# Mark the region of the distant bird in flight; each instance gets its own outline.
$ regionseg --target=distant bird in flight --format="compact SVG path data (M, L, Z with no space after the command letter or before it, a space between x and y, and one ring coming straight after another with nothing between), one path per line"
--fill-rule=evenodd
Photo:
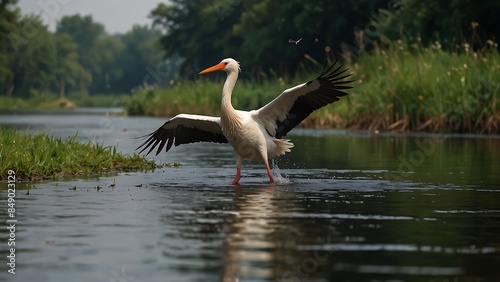
M303 39L301 38L296 41L292 39L288 39L290 40L287 42L297 44Z
M226 58L216 65L201 71L200 75L220 70L226 72L227 77L222 90L221 117L185 114L180 114L170 119L154 132L145 136L145 141L136 150L142 149L140 153L149 148L148 154L157 147L156 156L166 146L165 152L169 150L173 144L177 145L199 142L208 142L229 143L236 153L237 167L236 175L231 184L238 184L241 176L242 159L264 161L270 183L275 182L268 162L268 158L285 154L294 146L288 139L282 139L286 134L314 111L337 100L346 94L343 90L351 88L345 78L353 75L340 66L334 69L336 61L315 79L288 89L284 91L272 101L259 109L250 111L243 111L234 109L231 103L231 95L237 80L240 69L239 63L231 58Z

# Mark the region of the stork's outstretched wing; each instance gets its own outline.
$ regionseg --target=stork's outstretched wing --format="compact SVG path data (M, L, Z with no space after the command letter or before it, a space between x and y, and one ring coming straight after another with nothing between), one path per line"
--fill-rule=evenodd
M345 85L353 81L347 81L344 79L352 75L352 73L345 74L348 69L342 69L342 65L334 69L337 60L316 79L283 91L280 95L268 104L257 110L251 113L263 123L268 133L277 138L282 138L291 130L314 111L326 105L339 100L339 98L348 94L341 90L353 88L351 86Z
M222 132L220 124L220 118L216 117L197 115L179 114L168 121L155 131L143 137L146 138L145 142L138 147L137 150L142 149L140 153L149 148L148 155L155 147L159 146L156 155L158 155L166 144L165 152L171 148L174 143L176 147L177 145L199 142L208 142L229 143Z

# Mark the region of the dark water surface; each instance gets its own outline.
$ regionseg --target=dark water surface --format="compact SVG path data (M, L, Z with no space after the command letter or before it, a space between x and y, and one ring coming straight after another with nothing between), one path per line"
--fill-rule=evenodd
M228 185L235 174L235 161L230 146L210 143L184 145L155 158L159 162L181 162L181 168L167 168L147 173L127 173L101 178L67 180L16 186L16 275L7 274L6 257L9 253L7 243L9 232L5 227L0 233L1 281L16 281L291 281L500 281L500 141L499 137L428 135L404 136L383 136L357 132L310 130L295 130L288 136L296 146L292 152L278 159L274 171L281 183L268 185L264 166L258 163L244 162L241 186ZM166 119L117 117L103 114L110 109L58 112L4 113L0 118L2 124L28 132L45 132L65 138L79 132L80 140L116 145L121 152L131 153L141 142L133 138L150 132L162 124ZM7 193L2 189L2 216L6 219Z

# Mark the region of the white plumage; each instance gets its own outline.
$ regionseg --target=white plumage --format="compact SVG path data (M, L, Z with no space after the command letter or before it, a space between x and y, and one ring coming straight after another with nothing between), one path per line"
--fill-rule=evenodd
M274 180L268 162L268 158L284 154L294 146L290 141L282 138L315 110L336 101L347 93L341 91L352 87L347 85L351 81L343 80L353 74L343 74L348 70L340 66L333 70L336 62L314 80L299 85L284 91L272 101L258 110L248 111L235 110L231 103L231 95L237 80L240 68L238 62L228 57L215 66L203 70L200 74L221 70L228 74L222 90L221 111L221 117L197 115L180 114L169 120L154 132L146 136L146 140L138 149L142 148L141 152L149 148L148 154L157 147L156 155L160 153L163 148L167 151L173 146L196 142L210 142L229 143L235 151L237 162L237 172L232 184L237 184L241 177L241 168L243 159L262 160L265 164L271 184Z

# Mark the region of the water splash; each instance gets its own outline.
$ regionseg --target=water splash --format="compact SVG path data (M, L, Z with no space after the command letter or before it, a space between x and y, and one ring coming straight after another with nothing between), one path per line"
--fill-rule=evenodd
M275 180L275 184L278 185L285 185L290 184L292 183L289 178L287 174L283 176L279 167L278 167L276 159L272 159L271 162L273 176Z

